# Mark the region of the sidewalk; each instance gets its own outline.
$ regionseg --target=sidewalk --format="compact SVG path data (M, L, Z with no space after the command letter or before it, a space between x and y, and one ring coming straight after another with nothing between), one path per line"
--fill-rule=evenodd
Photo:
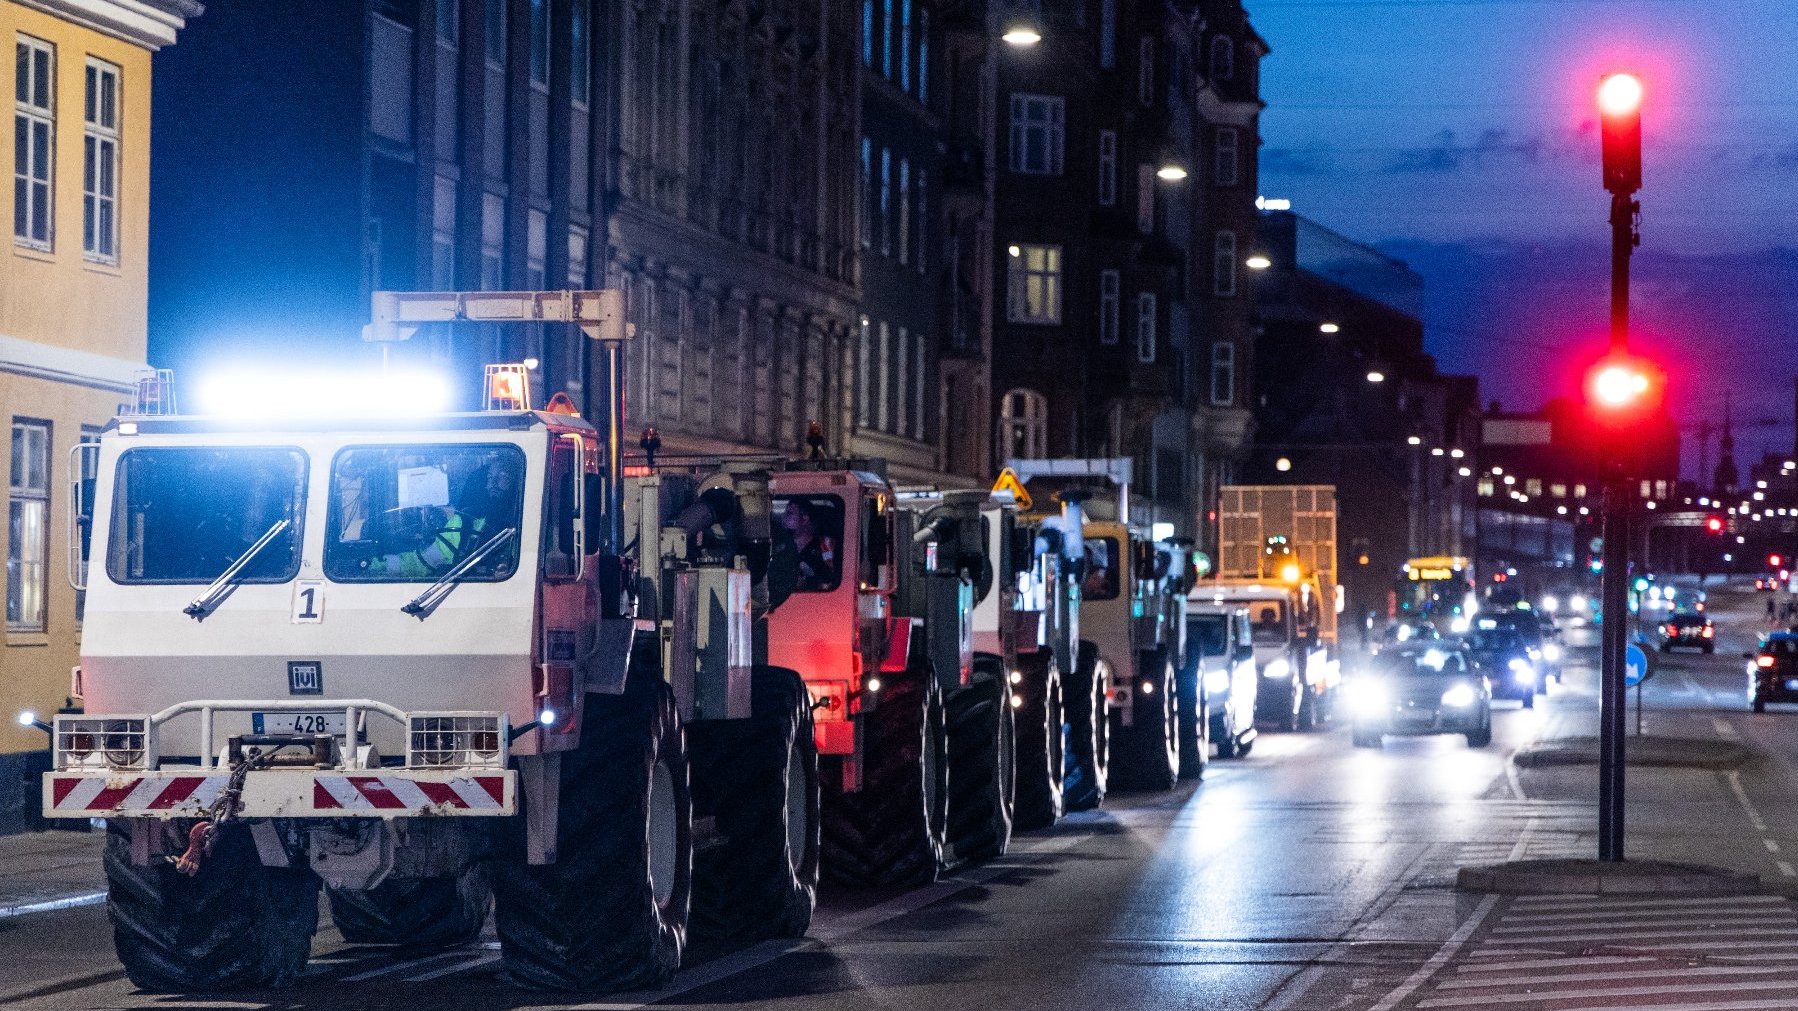
M102 858L106 835L98 830L90 832L51 831L0 836L0 920L20 914L103 902L105 886Z

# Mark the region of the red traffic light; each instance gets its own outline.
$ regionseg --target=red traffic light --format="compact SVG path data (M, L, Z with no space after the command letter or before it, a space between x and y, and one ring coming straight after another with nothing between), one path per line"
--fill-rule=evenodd
M1706 530L1714 535L1723 532L1725 524L1721 517L1711 516L1706 521Z
M1782 557L1778 554L1770 554L1767 559L1768 567L1776 569L1780 567L1782 563Z
M1626 354L1614 354L1596 363L1587 373L1585 387L1589 411L1594 421L1608 427L1628 425L1644 420L1659 408L1664 385L1664 376L1654 364L1644 359Z
M1611 74L1602 81L1596 95L1601 117L1603 177L1606 190L1618 194L1631 194L1640 188L1642 176L1641 159L1641 108L1644 89L1640 79L1628 73Z

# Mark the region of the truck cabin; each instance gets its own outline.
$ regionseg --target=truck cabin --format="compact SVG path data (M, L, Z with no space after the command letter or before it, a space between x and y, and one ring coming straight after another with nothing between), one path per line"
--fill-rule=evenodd
M891 664L888 622L896 586L893 538L894 492L884 479L865 471L796 469L771 474L772 512L778 538L784 529L797 575L791 595L768 617L768 662L799 672L819 706L815 712L820 749L826 754L852 754L854 727L849 718L860 713L866 693L878 691L878 674ZM904 670L903 649L893 649L900 654L898 670Z
M595 429L559 403L550 411L510 410L353 419L240 419L198 415L122 416L107 427L77 472L92 475L71 493L72 523L84 534L71 561L71 580L86 592L83 653L75 688L88 713L152 714L200 700L234 700L233 705L171 716L155 733L162 760L209 763L231 735L319 731L337 737L337 755L390 765L409 753L406 726L364 710L355 728L331 699L366 699L403 711L500 713L509 727L533 728L511 744L513 754L561 750L580 721L580 685L622 684L625 655L596 659L598 618L629 616L618 564L601 559L608 492ZM296 702L314 697L319 711L297 712Z

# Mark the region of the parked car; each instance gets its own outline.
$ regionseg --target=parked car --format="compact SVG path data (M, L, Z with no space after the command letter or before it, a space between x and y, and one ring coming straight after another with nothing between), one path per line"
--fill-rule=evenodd
M1535 696L1543 683L1539 653L1529 645L1517 630L1510 628L1484 628L1474 627L1464 638L1472 665L1490 681L1491 697L1513 699L1521 702L1524 708L1533 708Z
M1748 661L1748 696L1753 712L1764 713L1768 702L1793 703L1798 702L1798 631L1773 632L1763 639L1758 650L1742 654Z
M1424 642L1399 645L1369 660L1346 684L1353 715L1352 738L1356 747L1380 747L1386 735L1463 734L1471 747L1484 747L1491 742L1491 689L1488 679L1470 661L1468 650L1453 642Z
M1209 740L1216 745L1218 758L1246 757L1254 742L1258 676L1247 608L1227 604L1189 604L1187 619L1188 664L1197 665L1196 677L1209 718Z
M1659 650L1664 653L1669 653L1675 648L1697 648L1707 655L1714 652L1714 628L1708 616L1691 611L1680 611L1669 616L1665 623L1658 626Z

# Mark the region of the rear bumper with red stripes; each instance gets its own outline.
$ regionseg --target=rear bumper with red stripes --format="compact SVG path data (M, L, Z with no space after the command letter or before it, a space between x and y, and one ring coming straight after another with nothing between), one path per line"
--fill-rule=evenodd
M255 771L246 776L238 818L306 818L456 816L510 816L517 812L517 773L504 769L378 769L361 771L273 770ZM221 769L183 771L177 768L146 772L50 772L43 777L43 813L49 818L140 817L167 819L203 817L227 785L230 775Z

